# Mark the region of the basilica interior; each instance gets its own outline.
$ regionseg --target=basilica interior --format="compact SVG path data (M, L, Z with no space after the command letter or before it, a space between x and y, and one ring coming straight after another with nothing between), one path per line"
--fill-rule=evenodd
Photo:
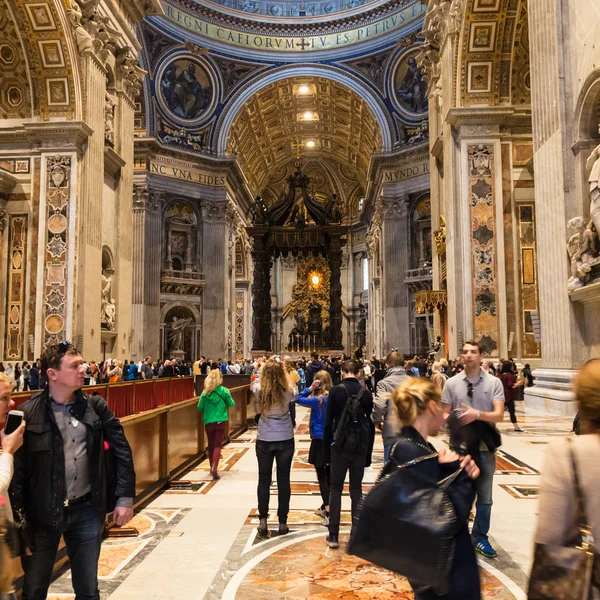
M496 534L503 565L485 567L488 598L524 598L532 549L518 546L515 530L531 535L543 448L549 437L567 432L575 410L570 381L583 362L600 355L600 4L579 0L221 0L0 0L0 359L5 365L35 360L47 344L70 339L87 361L209 358L237 361L270 354L384 357L390 352L456 358L465 340L477 340L486 358L531 365L536 380L523 397L530 437L508 437ZM352 598L413 598L406 584L376 571L360 582L351 556L309 576L292 543L257 542L249 533L255 520L247 431L225 450L228 465L222 483L204 485L202 463L186 476L192 488L167 491L136 517L143 534L134 547L105 553L102 598L338 598L333 575L351 582ZM309 515L314 485L301 451L295 460L298 539L307 558L319 533ZM296 562L305 579L289 596L291 574L280 573L261 591L259 584L281 561ZM192 557L205 556L194 588L164 577L165 564L175 575L192 568ZM57 598L70 598L66 574L53 588ZM166 481L174 473L164 466L147 477ZM179 545L188 556L179 564L171 553ZM307 421L299 420L298 436L307 438Z

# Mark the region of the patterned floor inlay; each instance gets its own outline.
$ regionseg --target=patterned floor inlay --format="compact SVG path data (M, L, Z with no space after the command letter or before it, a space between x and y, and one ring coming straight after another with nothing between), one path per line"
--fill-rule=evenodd
M291 482L291 491L292 495L309 495L320 496L320 489L318 483L310 482ZM364 495L368 493L373 484L368 482L363 481L363 485L362 486ZM271 485L271 494L276 494L277 490L277 482L274 480ZM343 495L349 496L349 484L344 484Z
M510 494L513 497L519 499L539 499L539 485L500 484L500 487Z
M219 464L219 472L226 471L230 471L248 450L250 448L231 447L228 445L223 448L221 458ZM210 472L210 464L207 458L192 470L196 472L201 471Z
M322 518L317 515L311 510L299 510L291 509L288 515L288 524L290 527L295 526L312 526L321 524ZM254 509L248 516L245 522L246 525L258 526L259 522L258 510ZM350 510L342 510L340 522L342 526L350 526L351 522ZM276 510L270 512L267 522L270 527L277 527L278 523L277 513Z
M505 475L540 475L539 471L511 455L502 450L498 450L496 457L496 467L495 474L498 475L502 474Z
M406 579L356 557L345 554L347 535L340 536L341 546L340 550L330 550L324 543L325 532L307 530L306 534L282 536L262 542L240 557L234 555L238 550L234 548L205 596L205 600L256 600L295 599L324 600L413 600L414 596ZM508 589L511 582L505 583L485 567L481 569L482 583L482 599L515 600L516 596Z
M98 569L99 585L102 599L109 597L180 522L189 513L190 509L145 509L136 515L129 525L138 530L139 536L135 538L116 538L106 539L102 545ZM73 600L71 575L69 570L65 570L52 584L50 588L49 600Z

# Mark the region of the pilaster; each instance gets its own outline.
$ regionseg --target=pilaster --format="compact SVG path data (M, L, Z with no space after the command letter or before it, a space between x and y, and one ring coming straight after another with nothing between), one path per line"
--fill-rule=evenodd
M202 332L202 353L207 356L218 357L227 357L228 333L228 315L226 297L230 294L228 271L228 256L229 252L226 217L227 201L223 193L223 199L207 200L202 200L202 229L203 257L202 261L205 278L205 285L203 295Z
M400 352L408 352L410 348L409 319L409 307L408 290L404 282L404 276L408 266L409 244L408 223L408 207L409 197L406 195L398 197L382 197L381 257L383 270L382 277L383 325L383 354L385 355L393 348L398 348Z
M160 345L158 324L160 323L160 274L161 262L156 250L161 248L163 193L150 189L144 182L134 185L133 192L132 231L132 247L133 257L131 270L132 274L132 343L131 348L132 358L139 360L149 355L158 359Z

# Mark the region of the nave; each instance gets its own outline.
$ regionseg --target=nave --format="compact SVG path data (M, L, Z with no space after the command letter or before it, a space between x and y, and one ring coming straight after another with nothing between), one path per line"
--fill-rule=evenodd
M307 462L310 441L308 429L309 411L299 406L295 434L296 446L291 476L292 493L288 535L277 536L276 486L273 482L269 520L270 539L258 537L256 506L257 463L255 453L255 429L250 429L224 447L219 481L211 481L207 459L181 478L192 482L192 489L178 490L175 484L138 512L131 525L139 530L139 537L104 541L99 568L101 600L208 600L343 599L412 600L413 595L406 580L345 553L350 517L350 501L346 489L344 493L340 550L331 550L324 544L327 530L314 512L321 504L315 471ZM529 410L519 410L519 422L526 433L513 433L507 419L500 426L504 442L498 456L494 487L491 540L498 553L498 559L488 560L480 557L484 600L525 600L527 575L531 565L538 493L546 446L554 437L568 435L572 420ZM375 446L372 466L366 470L362 489L366 494L383 462L383 447L379 436ZM49 600L74 600L67 570L52 585ZM447 441L441 437L433 442L440 447Z

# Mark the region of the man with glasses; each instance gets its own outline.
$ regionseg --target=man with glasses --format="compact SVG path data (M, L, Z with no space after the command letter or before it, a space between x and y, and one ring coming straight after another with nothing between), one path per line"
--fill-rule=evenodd
M115 460L116 479L114 521L119 526L123 526L133 518L133 499L135 495L135 475L131 450L120 423L99 395L89 396L81 391L86 373L82 356L73 345L66 341L46 347L41 358L41 370L47 377L49 386L20 407L25 414L26 427L23 446L15 455L15 473L9 490L14 511L25 518L32 543L31 554L22 558L24 577L22 600L44 600L47 595L60 538L64 537L71 568L73 586L77 600L99 600L97 573L103 524L107 509L107 481L105 441L111 447Z
M462 349L462 358L464 365L464 371L447 380L441 397L447 413L454 411L461 428L476 422L480 422L489 426L478 427L476 431L485 432L479 438L479 458L477 461L482 475L475 481L477 493L475 522L472 531L473 544L477 552L488 558L494 558L498 555L488 540L491 519L493 480L496 462L495 448L491 442L496 424L504 419L504 393L501 381L481 368L482 353L480 343L471 340L464 343ZM461 441L460 431L451 430L450 447L459 450Z

